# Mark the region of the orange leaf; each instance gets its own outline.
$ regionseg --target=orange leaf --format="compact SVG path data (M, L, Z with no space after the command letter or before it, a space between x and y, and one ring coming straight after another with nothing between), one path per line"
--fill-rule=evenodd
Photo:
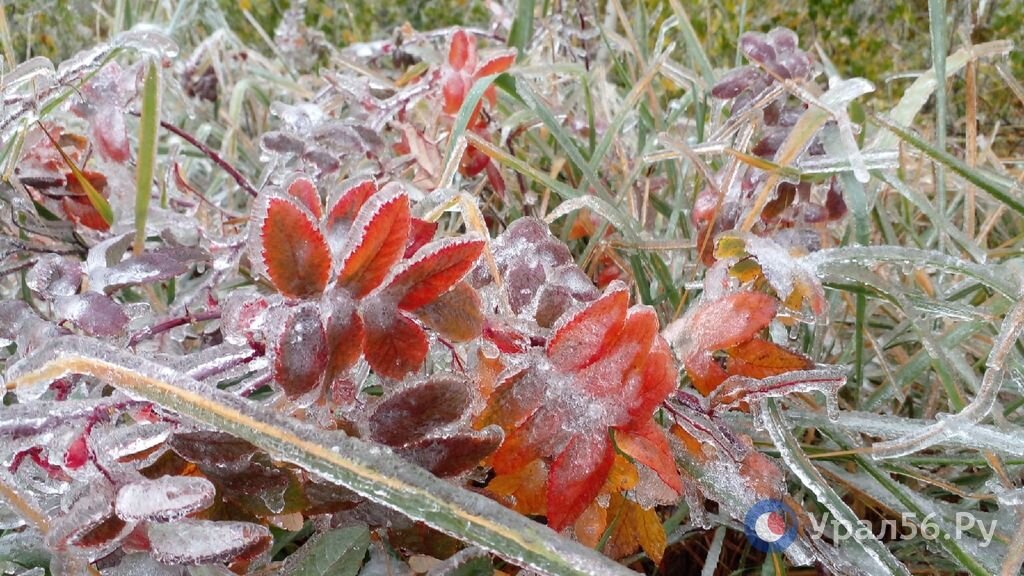
M629 296L625 290L614 290L593 301L581 310L556 326L547 346L547 355L555 366L564 371L578 370L594 362L610 344L621 329L625 320Z
M801 354L789 350L771 342L759 338L755 338L726 350L729 355L725 369L729 375L737 375L760 379L793 371L813 368L814 364L811 359Z
M267 207L267 213L261 227L262 256L271 280L280 293L291 298L306 298L321 294L325 288L330 275L331 265L331 255L325 239L316 225L302 209L290 201L282 198L270 198Z
M327 218L327 229L332 233L346 230L352 225L364 204L377 192L377 184L371 177L348 182L334 199L329 208Z
M460 28L453 33L448 55L448 62L451 67L457 70L472 69L476 67L476 41L466 32Z
M547 474L547 469L542 460L537 459L509 473L496 475L487 486L488 491L498 496L501 503L525 515L537 515L546 513L546 498L545 494Z
M669 444L663 430L652 420L648 419L640 425L632 428L615 430L615 441L620 450L634 459L652 469L662 481L678 494L682 494L682 482Z
M607 526L607 509L603 507L595 500L587 507L574 524L574 533L578 541L589 548L597 548L601 537Z
M467 282L463 281L457 284L449 291L439 297L433 302L422 307L417 310L417 315L424 324L444 337L454 342L465 342L473 339L481 334L484 321L480 298L476 291Z
M410 372L419 368L423 363L428 351L428 341L423 329L412 320L397 312L384 310L378 313L377 317L364 316L365 328L364 342L365 356L372 369L378 374L389 378L400 379Z
M633 553L640 547L657 564L661 563L667 543L667 538L660 520L654 509L646 509L618 494L612 494L608 515L615 522L612 534L604 550L607 555L613 558L622 558Z
M578 380L582 387L596 396L622 398L624 391L622 384L624 377L643 363L658 332L659 322L652 308L636 306L629 311L615 342L604 351L602 357L580 373ZM634 398L625 398L631 402Z
M687 373L691 379L695 388L704 396L709 395L725 381L728 375L709 352L697 352L689 356L684 362Z
M357 299L365 296L379 285L403 255L409 234L410 220L409 199L403 192L392 195L378 195L370 199L362 209L353 226L348 246L342 259L342 268L338 281L340 285L348 289Z
M567 443L567 433L562 428L562 419L558 413L543 407L533 412L522 424L506 436L504 443L494 455L492 460L494 469L497 473L509 473L537 458L550 456Z
M507 71L514 63L517 55L514 49L491 56L481 64L475 75L476 79L482 77Z
M515 430L537 411L543 401L544 382L538 378L535 372L527 369L511 374L499 383L488 399L488 405L478 417L476 421L479 426L497 424L507 431Z
M553 462L547 485L547 498L548 524L553 530L560 531L578 518L597 496L613 465L615 452L607 436L603 434L581 434L575 436L564 450Z
M290 399L296 398L309 392L317 387L327 362L327 341L317 307L312 304L305 304L290 309L274 350L274 364L273 373L275 381L280 385Z
M616 453L614 463L602 489L603 492L611 493L616 492L623 492L634 488L637 484L639 480L639 474L635 465L626 458L620 454Z
M483 249L485 243L480 239L454 238L436 241L423 247L414 259L408 261L389 284L388 291L399 296L398 307L404 310L414 311L434 301L462 279L473 266Z
M319 220L322 215L321 200L315 184L309 179L305 177L297 177L288 187L287 192L309 210L315 219Z

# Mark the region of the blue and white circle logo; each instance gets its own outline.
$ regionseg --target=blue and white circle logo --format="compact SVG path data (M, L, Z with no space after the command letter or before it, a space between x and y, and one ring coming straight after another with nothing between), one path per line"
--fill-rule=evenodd
M782 552L795 540L797 532L797 518L793 510L781 501L773 499L765 499L757 502L747 513L744 522L746 536L754 548L767 553Z

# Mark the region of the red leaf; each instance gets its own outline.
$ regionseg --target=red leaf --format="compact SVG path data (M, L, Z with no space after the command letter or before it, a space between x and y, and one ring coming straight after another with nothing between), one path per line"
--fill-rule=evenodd
M608 347L621 329L625 320L629 296L625 290L614 290L591 302L578 312L556 326L547 346L547 355L555 366L564 371L573 371L581 369L594 362Z
M275 347L273 374L274 379L291 399L303 396L317 387L328 361L327 339L317 307L312 304L305 304L289 310Z
M457 71L449 70L445 70L442 76L443 113L453 115L457 113L463 103L467 89L466 83L461 73Z
M354 181L347 184L333 201L328 210L327 223L328 230L333 233L341 227L347 230L352 224L363 206L378 190L376 182L371 177Z
M74 223L94 230L103 231L109 230L110 226L103 218L87 199L83 200L75 197L63 197L61 201L62 208L70 220Z
M469 407L471 399L467 382L460 377L440 375L415 386L398 391L378 405L368 420L370 434L378 441L391 446L401 446L421 439L437 429L459 420Z
M288 194L296 199L309 210L316 220L320 219L322 215L321 200L315 184L306 177L298 177L289 185L287 190Z
M475 75L476 79L482 77L507 71L514 63L517 55L516 50L509 50L490 57L481 64Z
M641 388L630 408L630 419L644 419L649 418L656 408L678 387L679 377L672 352L664 338L658 336L655 340L645 362L641 379Z
M69 446L64 459L64 466L71 469L76 469L80 468L88 461L89 453L89 449L87 443L87 433L83 433L74 440Z
M364 315L365 327L364 346L366 359L375 372L389 378L400 379L410 372L420 367L426 357L428 349L428 341L423 329L412 320L393 310L380 310L375 316Z
M439 297L433 302L418 309L416 313L419 318L425 325L449 340L455 342L465 342L473 339L480 335L483 328L484 316L481 310L482 305L479 295L467 282L463 281L457 284L450 290Z
M695 388L704 396L708 395L724 382L728 375L711 354L706 352L696 352L685 359L684 363L687 373L691 379Z
M687 323L698 350L714 351L734 346L748 340L770 323L777 313L777 300L769 295L753 292L736 292L715 300L701 304Z
M471 71L476 66L476 44L475 39L462 29L457 29L453 34L448 55L448 62L451 67L457 70L467 70Z
M409 241L404 254L404 258L410 258L426 244L432 240L436 233L438 226L437 222L431 222L417 218L411 218L411 231Z
M325 382L332 383L339 378L356 363L362 353L363 347L364 329L362 320L353 302L347 296L342 294L330 302L331 312L327 319L325 328L328 352L328 360L324 376Z
M91 118L91 134L97 145L98 150L103 158L118 163L123 163L128 160L130 153L129 143L123 113L116 107L109 104L100 108Z
M457 238L436 241L422 248L416 258L407 262L390 283L387 290L400 297L398 305L401 309L413 311L434 301L464 277L473 266L483 249L484 241L475 239Z
M575 520L597 496L612 467L614 460L614 449L606 435L576 435L552 465L547 484L547 516L549 526L556 531L560 531Z
M499 383L488 399L488 404L484 411L477 418L477 425L485 425L496 424L508 431L517 429L541 407L544 398L543 393L546 383L538 377L535 371L527 369L511 374Z
M321 294L325 288L329 279L331 267L331 255L325 239L316 225L302 209L290 201L280 198L270 198L267 207L267 214L261 226L262 255L269 277L280 293L291 298L306 298Z
M630 310L615 341L605 349L601 358L582 371L578 380L583 388L600 397L609 396L615 398L622 397L624 391L622 383L629 373L640 367L646 358L659 329L659 321L652 308L644 306L635 306Z
M392 195L377 195L370 199L362 209L353 226L348 246L342 261L342 268L338 281L340 285L346 288L358 299L365 296L379 285L403 255L409 234L410 224L409 199L403 192Z
M663 482L678 493L682 494L682 482L669 444L662 429L655 424L653 420L648 418L639 425L628 429L615 429L615 440L620 450L637 461L654 470Z

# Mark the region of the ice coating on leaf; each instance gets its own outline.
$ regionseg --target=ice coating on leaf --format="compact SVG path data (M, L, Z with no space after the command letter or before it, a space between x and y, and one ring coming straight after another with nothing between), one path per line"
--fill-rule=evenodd
M112 460L117 460L150 450L164 443L171 436L171 428L169 424L161 422L117 427L96 441L97 452L101 453Z
M83 276L80 262L55 254L47 254L42 256L26 275L26 285L35 293L42 298L47 300L62 296L70 296L77 293L82 281Z
M400 186L390 185L366 202L352 226L347 245L339 255L341 266L337 283L351 292L355 298L362 298L378 287L403 256L410 229L410 212L408 196Z
M227 562L241 555L252 557L260 554L268 549L273 539L268 529L260 525L244 522L189 520L183 520L178 522L163 524L150 524L147 531L151 546L150 550L154 559L165 564L181 564L192 565Z
M108 296L95 292L86 292L81 294L57 298L54 302L54 311L57 316L70 322L87 334L99 337L109 337L121 335L128 324L129 319L123 308Z
M418 465L440 477L448 477L457 475L472 469L496 450L500 445L504 436L500 428L496 426L489 426L480 431L460 432L451 435L426 438L405 445L395 450L396 454Z
M258 294L242 290L236 290L231 292L222 305L221 309L222 313L221 322L224 329L225 339L234 344L241 345L261 338L266 328L266 323L270 305L267 299Z
M280 332L275 342L273 371L275 380L292 400L297 399L309 393L318 386L328 360L327 339L317 306L311 303L303 303L278 315L280 326Z
M461 418L470 405L471 399L468 383L465 379L452 375L438 375L420 384L398 390L378 405L369 419L369 431L376 440L392 446L400 446L427 435L436 430Z
M215 488L210 481L200 477L164 476L157 479L134 482L122 486L117 493L115 507L117 515L125 521L139 521L144 520L160 522L167 522L179 519L194 512L204 509L212 503L215 495Z
M47 545L52 549L72 546L81 550L90 558L94 559L102 556L114 549L118 543L134 526L113 516L113 495L110 484L103 482L96 482L89 486L83 486L76 492L68 495L69 503L65 512L51 523L49 532L46 536Z
M206 252L198 248L168 246L128 258L106 269L94 271L90 274L90 289L97 291L103 291L109 294L126 287L130 286L162 282L189 272L192 263L209 259Z
M386 291L398 299L398 308L409 311L414 311L434 301L462 279L472 268L484 247L484 241L473 238L460 237L435 241L425 246L413 257L396 270L387 285Z
M290 200L271 196L266 202L266 214L259 226L259 255L267 273L276 288L285 296L298 299L316 296L323 292L330 277L332 265L331 253L327 243L317 224L305 210Z

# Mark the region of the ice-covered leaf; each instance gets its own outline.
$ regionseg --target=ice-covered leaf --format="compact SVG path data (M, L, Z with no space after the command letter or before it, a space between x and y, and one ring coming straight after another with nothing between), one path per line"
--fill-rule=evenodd
M367 361L376 373L391 378L400 379L410 372L419 368L426 357L429 343L423 329L415 322L400 312L380 306L379 301L373 310L364 310L363 314L365 334L364 339L364 353Z
M452 342L466 342L479 336L482 332L485 319L482 310L482 303L478 294L468 283L462 281L430 303L420 308L416 312L417 317L428 327Z
M450 289L470 271L484 248L484 241L475 239L457 238L436 241L424 247L396 273L388 286L388 291L399 298L398 307L404 310L414 311L432 302Z
M194 262L206 260L208 256L202 249L179 246L165 246L124 260L104 271L99 271L91 275L94 281L90 288L111 294L125 287L166 281L188 272Z
M629 296L625 290L617 289L609 292L588 305L555 327L547 346L547 353L553 364L564 370L573 370L583 368L596 360L615 338L625 322Z
M328 345L327 338L316 304L305 303L286 311L274 349L274 359L273 372L275 380L290 398L296 399L308 393L319 385L321 377L328 363Z
M177 432L169 439L169 444L174 451L183 458L194 463L208 466L235 469L241 468L247 465L258 451L256 447L250 443L226 433L210 431L199 431L195 432Z
M576 436L555 460L552 465L547 484L547 512L548 524L558 532L571 523L582 513L598 494L614 462L614 449L606 434Z
M691 344L693 350L714 351L734 346L750 339L759 331L767 327L777 312L777 300L768 295L754 292L734 292L723 297L702 303L687 317L685 337Z
M626 557L641 548L657 566L661 563L667 543L667 537L661 521L656 511L652 508L645 508L619 494L612 494L609 506L608 516L618 520L609 539L605 552L614 558Z
M464 30L460 28L455 30L451 38L448 55L448 64L453 68L457 70L463 70L467 69L471 72L476 66L476 40L468 33Z
M193 565L228 562L239 557L255 557L269 549L272 537L268 529L260 525L244 522L193 520L182 520L177 522L164 524L158 523L149 524L148 533L151 555L159 562L166 564L178 564Z
M287 193L298 201L302 205L318 220L322 217L322 213L321 200L315 184L308 178L301 176L294 179L287 188Z
M333 239L336 235L347 233L364 205L378 190L376 182L371 178L357 179L343 184L339 192L329 205L326 222L328 233Z
M85 292L81 294L58 298L54 303L54 313L60 318L70 322L88 335L99 337L109 337L116 336L122 333L129 322L129 318L120 305L106 295L95 292Z
M369 419L369 431L376 440L394 446L399 446L421 439L436 430L459 419L469 407L471 399L468 382L463 378L452 375L438 375L420 384L399 390L379 404Z
M434 237L438 228L438 223L424 220L417 218L412 218L409 241L404 254L404 258L410 258L424 246L431 241Z
M678 494L682 494L682 482L670 446L663 430L650 419L641 424L625 429L616 429L614 436L616 443L620 450L635 460L649 467L656 472L661 480Z
M759 338L754 338L748 341L727 349L728 358L725 364L725 368L728 374L744 376L754 378L763 378L798 370L806 370L812 368L814 364L810 358Z
M80 262L66 257L54 254L44 254L26 274L26 284L36 295L45 300L49 300L55 297L76 295L81 285L83 274Z
M361 355L363 350L364 329L363 322L353 301L342 291L336 291L326 302L329 312L325 320L325 332L327 340L328 361L325 369L324 382L331 383L343 376L345 372L355 364Z
M410 213L408 196L397 188L386 188L381 193L373 197L364 205L352 227L347 246L341 256L341 270L338 280L339 285L348 289L356 299L362 298L379 286L404 253L410 229Z
M266 216L262 223L260 234L262 245L262 257L269 276L275 287L284 295L293 298L308 298L322 293L328 282L331 270L331 253L321 232L310 216L295 204L282 198L272 198L268 201Z
M115 506L117 516L126 521L139 521L144 520L162 522L177 520L194 512L204 509L212 504L215 494L215 486L203 477L172 476L165 476L152 480L145 480L126 484L118 490Z
M292 576L354 576L358 573L370 542L369 529L364 525L356 525L336 529L313 536L297 551L288 558L283 572Z
M453 476L471 470L497 449L501 443L503 434L499 427L492 426L479 431L457 433L452 435L427 438L408 444L396 450L398 455L424 468L433 474L442 477Z

